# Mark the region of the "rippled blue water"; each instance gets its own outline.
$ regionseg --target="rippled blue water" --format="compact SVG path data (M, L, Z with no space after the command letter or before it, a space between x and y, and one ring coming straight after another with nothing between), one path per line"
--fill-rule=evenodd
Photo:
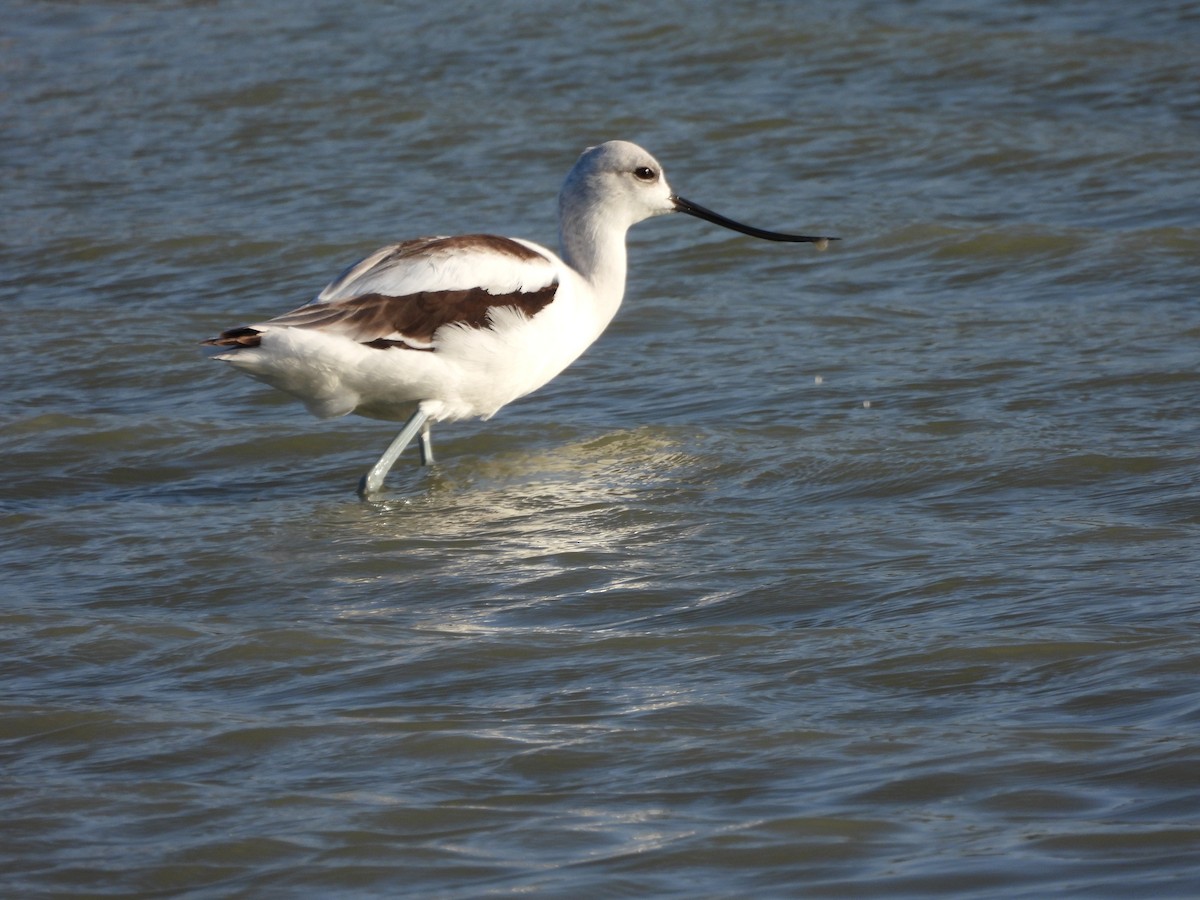
M259 3L9 3L0 35L0 318L6 338L0 430L0 887L6 896L487 896L1193 896L1200 891L1200 597L1198 453L1200 7L1188 2L665 3ZM393 435L385 423L312 420L294 403L203 359L197 340L301 303L345 265L384 242L431 232L496 231L554 243L554 194L580 148L615 136L640 142L661 159L680 194L762 226L841 234L831 251L771 246L670 216L634 228L627 302L608 334L558 381L486 422L443 426L432 472L402 460L381 503L359 503L353 486Z

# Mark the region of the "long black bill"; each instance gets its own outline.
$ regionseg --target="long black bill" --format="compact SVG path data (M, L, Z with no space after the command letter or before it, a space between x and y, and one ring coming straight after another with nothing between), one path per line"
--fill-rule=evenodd
M671 198L676 210L733 230L755 237L772 241L791 242L804 242L817 244L821 250L830 240L840 240L836 237L797 235L775 232L754 227L735 221L676 195Z

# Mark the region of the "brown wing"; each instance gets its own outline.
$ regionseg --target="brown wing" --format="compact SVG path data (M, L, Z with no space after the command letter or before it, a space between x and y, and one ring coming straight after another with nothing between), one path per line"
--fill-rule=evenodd
M530 318L546 307L554 298L558 285L554 283L540 290L495 296L479 289L419 293L401 297L370 294L342 301L307 305L270 320L264 326L308 328L327 330L368 346L380 348L430 349L434 333L444 325L457 324L478 328L488 327L490 310L497 307L513 307ZM211 346L250 347L259 346L261 331L253 327L242 327L229 330L202 343Z
M371 347L431 350L436 330L451 323L482 329L490 324L489 313L496 307L511 307L531 318L552 302L559 287L552 260L511 239L482 235L471 235L454 238L424 238L382 249L347 271L320 294L322 299L260 324L228 330L203 344L221 347L258 347L263 331L275 326L326 330ZM377 289L355 295L354 287L408 287L442 277L468 281L473 271L494 286L421 290L393 294Z

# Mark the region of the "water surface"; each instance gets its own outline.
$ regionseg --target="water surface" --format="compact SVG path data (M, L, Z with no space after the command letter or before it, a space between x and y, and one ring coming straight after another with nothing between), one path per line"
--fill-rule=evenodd
M551 896L1194 896L1200 889L1198 423L1200 14L1193 3L737 3L462 4L466 14L427 5L260 2L242 4L10 3L0 40L0 319L7 337L0 432L3 601L0 605L0 884L9 896L481 896L536 892ZM647 146L683 195L765 227L842 235L831 251L768 245L674 216L634 228L627 302L608 334L560 379L487 422L442 426L432 472L401 460L380 503L360 504L352 489L394 431L361 418L317 423L291 401L202 358L197 340L300 304L348 263L385 242L428 233L493 230L554 244L554 193L582 147L618 136Z

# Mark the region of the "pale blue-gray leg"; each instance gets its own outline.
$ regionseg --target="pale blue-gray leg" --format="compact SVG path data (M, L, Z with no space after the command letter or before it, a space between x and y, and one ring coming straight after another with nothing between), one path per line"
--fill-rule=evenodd
M425 466L431 465L435 462L433 453L431 437L431 430L432 422L426 419L420 432L420 441L419 445L421 464Z
M429 414L418 407L400 432L377 462L360 481L358 491L359 495L364 498L379 492L382 487L384 479L395 463L400 454L418 433L422 433L422 457L426 453L424 446L428 440L428 430L426 426Z

